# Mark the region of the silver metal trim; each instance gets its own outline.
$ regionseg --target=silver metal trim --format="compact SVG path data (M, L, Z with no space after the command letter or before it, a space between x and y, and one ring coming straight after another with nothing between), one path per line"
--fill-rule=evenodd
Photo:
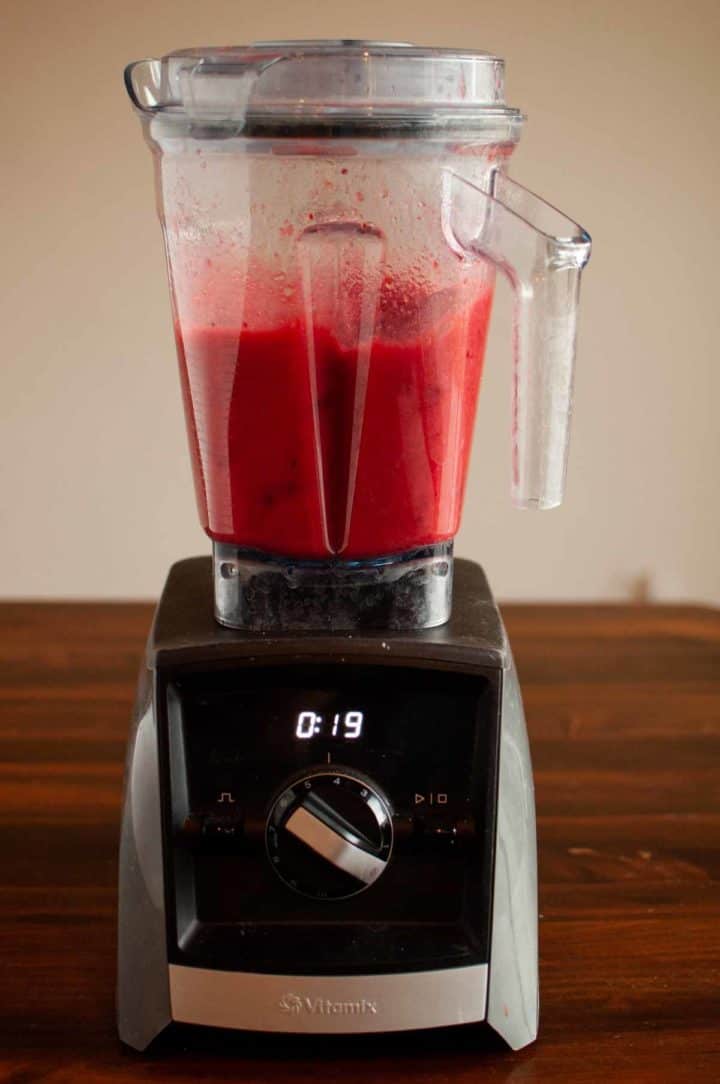
M286 830L309 847L317 854L339 869L366 884L372 884L386 868L386 861L370 854L335 831L302 805L294 811L285 824Z
M534 791L528 739L517 673L511 657L511 665L503 677L494 881L487 1020L489 1024L512 1049L520 1049L537 1038L539 1009L538 994L538 933L537 854Z
M214 970L170 964L169 976L172 1019L178 1022L216 1027L271 1032L306 1033L358 1033L411 1030L473 1023L486 1019L488 965L484 964L422 972L345 976L289 976Z

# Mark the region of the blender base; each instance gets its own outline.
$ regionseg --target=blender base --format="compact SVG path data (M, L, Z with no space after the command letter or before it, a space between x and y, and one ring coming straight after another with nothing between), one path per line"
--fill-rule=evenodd
M255 634L218 627L213 619L211 561L196 557L173 566L157 610L141 672L128 752L119 865L118 1030L123 1043L142 1051L171 1024L299 1034L362 1034L475 1024L492 1028L514 1050L535 1040L538 1023L537 883L533 781L524 715L515 665L497 606L479 565L457 561L451 621L431 633L372 631L355 635ZM393 844L388 869L366 892L332 900L313 880L297 890L275 873L267 842L277 830L268 808L279 809L290 785L302 796L316 777L328 774L332 790L353 779L393 811ZM332 855L312 867L312 877L335 877ZM350 724L345 738L331 734L334 709ZM320 735L296 729L311 707Z
M407 630L437 627L446 623L450 615L453 573L452 540L396 554L357 560L303 560L267 554L228 543L213 542L215 615L218 622L227 627L252 631L347 631L372 629Z

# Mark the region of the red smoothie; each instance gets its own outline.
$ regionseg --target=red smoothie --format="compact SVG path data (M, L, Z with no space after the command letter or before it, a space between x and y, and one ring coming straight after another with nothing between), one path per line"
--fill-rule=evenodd
M181 326L177 331L183 393L201 521L211 538L292 557L349 559L395 553L454 537L459 523L492 296L488 285L456 307L446 307L436 320L415 320L415 334L379 334L350 348L341 344L331 328L315 325L308 331L302 314L289 312L286 323L264 331L249 327Z

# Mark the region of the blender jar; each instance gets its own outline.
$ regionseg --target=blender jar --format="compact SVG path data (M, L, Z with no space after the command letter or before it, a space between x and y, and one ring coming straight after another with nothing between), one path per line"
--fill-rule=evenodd
M452 583L452 540L459 526L496 269L505 271L516 289L513 436L513 495L520 507L551 507L561 501L567 444L579 274L590 253L586 233L504 175L504 167L519 136L523 117L503 101L503 61L489 55L379 42L262 42L248 47L191 50L129 65L125 81L155 158L158 204L165 240L183 397L201 523L213 541L216 618L224 625L253 629L421 628L441 624L449 618Z

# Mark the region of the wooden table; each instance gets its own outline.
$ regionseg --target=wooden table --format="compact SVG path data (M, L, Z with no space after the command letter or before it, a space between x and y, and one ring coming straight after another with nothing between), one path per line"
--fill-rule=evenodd
M87 1084L96 1081L242 1081L248 1084L306 1080L318 1084L389 1081L434 1084L457 1081L659 1082L720 1081L720 612L696 607L507 606L505 614L523 682L536 771L541 875L541 1035L537 1045L514 1055L478 1038L475 1030L345 1041L237 1038L228 1043L199 1039L140 1058L122 1049L115 1038L113 1014L116 853L125 737L137 665L152 610L145 604L4 604L0 611L0 1081Z

